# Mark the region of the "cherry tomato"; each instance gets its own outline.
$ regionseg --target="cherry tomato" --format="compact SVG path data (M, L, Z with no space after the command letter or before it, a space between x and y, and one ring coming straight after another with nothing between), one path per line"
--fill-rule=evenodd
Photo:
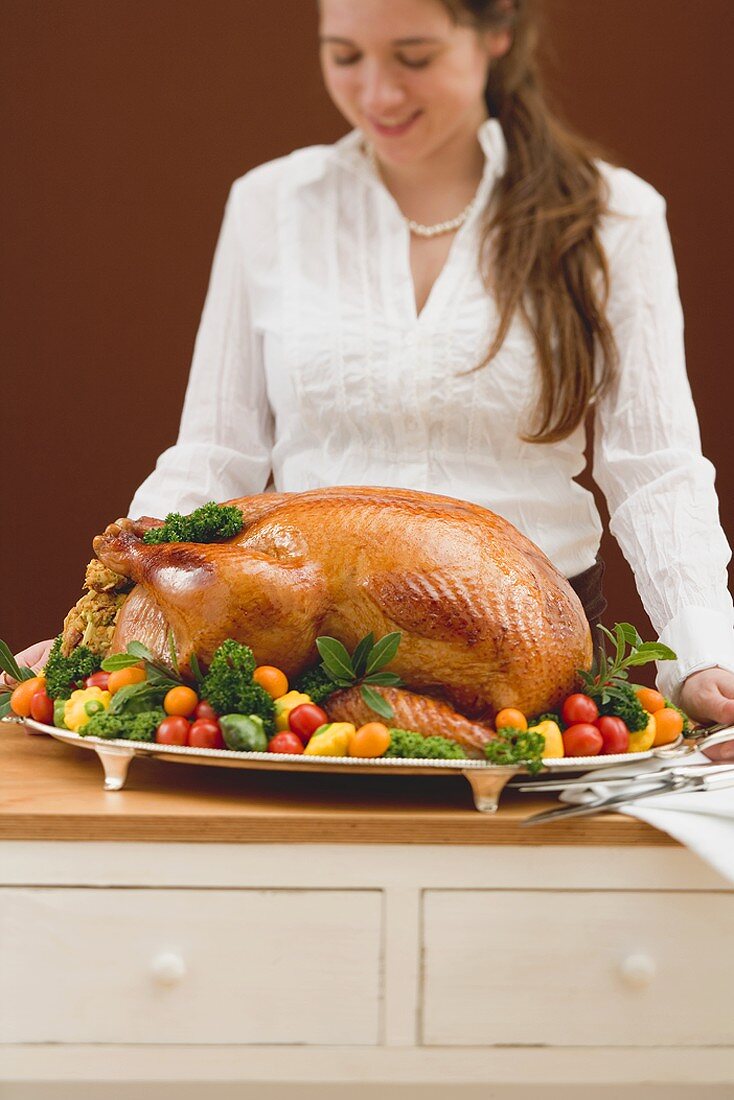
M109 683L110 673L100 670L87 677L84 682L85 687L98 687L102 690L109 690Z
M329 721L328 716L324 710L315 704L299 704L290 711L288 718L289 730L298 736L304 746L306 745L317 728Z
M169 715L175 715L187 717L191 716L197 707L199 701L196 692L188 686L177 686L169 690L164 699L163 705L165 712Z
M187 745L189 741L190 724L187 719L181 716L170 716L162 721L157 729L155 739L157 743L177 745Z
M33 695L41 691L45 691L45 677L39 676L21 682L13 691L10 697L10 705L15 715L22 717L30 717L31 713L31 702Z
M296 754L302 754L304 750L304 746L299 737L294 733L288 731L284 731L275 735L268 743L268 751L277 753Z
M614 754L627 753L629 746L629 730L622 719L614 716L602 716L594 723L601 733L602 737L602 743L601 754Z
M192 747L211 749L222 749L227 748L218 722L204 718L195 720L190 728L188 744Z
M495 720L495 729L509 728L522 731L527 730L528 726L527 720L525 716L519 709L508 707L500 710L497 714Z
M635 693L640 703L645 710L653 714L666 707L665 697L659 692L647 687L636 688Z
M30 716L37 721L49 725L53 725L54 706L53 701L48 695L44 689L33 694L30 705Z
M204 701L200 701L197 705L193 713L195 719L209 719L215 721L217 720L217 714L208 702Z
M683 718L680 713L672 708L667 707L656 711L654 715L655 725L655 737L653 743L655 747L675 741L682 732L684 723Z
M568 727L562 734L565 756L595 756L601 752L603 744L602 732L595 726L589 723L577 723Z
M116 670L109 674L108 686L107 689L113 695L123 687L143 682L146 678L145 670L135 667L129 667L124 669Z
M348 752L350 756L370 758L381 756L390 745L391 735L387 726L379 722L370 722L360 727L349 739Z
M284 673L279 669L272 666L265 665L256 667L253 674L253 680L262 687L273 699L278 698L287 693L289 689L288 680Z
M584 694L574 694L567 697L562 706L562 718L565 725L570 726L578 723L583 724L595 722L599 715L598 708L593 699Z

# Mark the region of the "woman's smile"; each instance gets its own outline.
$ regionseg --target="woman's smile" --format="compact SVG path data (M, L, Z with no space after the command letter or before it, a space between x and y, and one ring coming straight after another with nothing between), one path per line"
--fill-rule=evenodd
M410 115L404 120L392 122L384 120L379 120L368 115L366 117L369 124L378 134L389 137L400 136L406 133L423 113L422 109L418 109Z

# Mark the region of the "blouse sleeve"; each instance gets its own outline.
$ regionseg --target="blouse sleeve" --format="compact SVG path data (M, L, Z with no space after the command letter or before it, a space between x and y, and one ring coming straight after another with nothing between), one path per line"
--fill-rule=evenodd
M658 662L657 687L676 702L682 681L693 672L718 665L734 672L734 609L727 585L727 566L732 554L719 520L714 467L702 454L697 417L686 372L682 313L676 271L663 198L651 189L645 212L635 217L624 233L624 244L610 261L612 286L609 314L620 356L618 379L595 409L594 477L605 494L610 514L610 527L634 573L640 597L660 640L676 651L677 661Z
M244 261L245 249L238 217L235 185L230 192L214 257L209 287L196 340L177 443L159 456L155 469L136 491L128 512L131 517L146 515L162 517L172 510L187 513L208 500L220 501L263 491L270 475L273 425L265 388L261 336L253 330Z

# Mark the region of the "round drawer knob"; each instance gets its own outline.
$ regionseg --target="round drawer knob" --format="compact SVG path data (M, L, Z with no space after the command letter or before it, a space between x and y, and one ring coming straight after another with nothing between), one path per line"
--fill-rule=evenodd
M172 952L161 952L152 959L150 968L152 977L157 984L168 986L174 985L181 981L186 972L186 966L182 956Z
M621 975L626 984L633 988L642 988L648 986L656 975L656 965L654 959L646 953L635 953L626 957L622 962L620 968Z

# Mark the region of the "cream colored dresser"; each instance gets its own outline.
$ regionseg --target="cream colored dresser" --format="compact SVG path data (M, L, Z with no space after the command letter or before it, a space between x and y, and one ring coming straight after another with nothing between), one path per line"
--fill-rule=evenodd
M126 790L105 793L94 755L4 728L0 744L0 1095L3 1100L117 1098L444 1097L685 1097L734 1096L734 890L693 856L641 823L616 815L526 833L518 822L539 804L511 796L493 819L476 813L463 780L258 775L135 761Z

